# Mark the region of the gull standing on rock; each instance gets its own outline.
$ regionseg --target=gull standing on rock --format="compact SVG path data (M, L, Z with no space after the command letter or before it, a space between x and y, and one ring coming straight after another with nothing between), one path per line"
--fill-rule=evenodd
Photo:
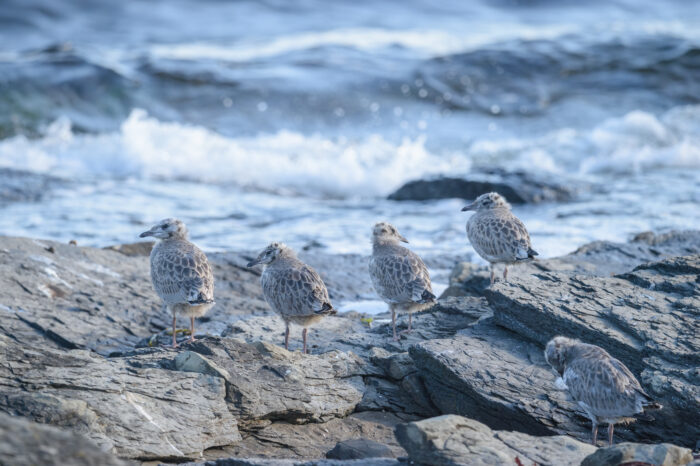
M655 402L643 389L635 377L625 365L598 346L583 343L577 340L558 336L546 343L545 358L560 376L556 383L559 388L568 390L572 397L587 414L592 422L592 444L596 446L597 432L599 423L608 423L608 444L613 445L614 423L634 421L633 416L647 409L659 409L663 407Z
M467 221L466 228L468 238L475 251L484 259L490 263L490 282L492 286L495 280L494 263L505 263L503 275L504 280L507 280L508 265L532 260L538 253L532 248L529 234L523 223L511 213L511 207L502 196L495 192L480 195L473 203L461 209L464 211L476 211L474 215Z
M205 254L195 245L188 240L188 232L184 223L177 219L169 218L160 221L149 230L140 234L141 238L151 236L160 240L154 247L150 255L151 275L153 286L167 308L173 315L172 323L173 327L172 346L177 348L176 331L176 318L178 313L183 314L190 317L191 330L189 341L194 341L194 319L203 315L214 305L214 280L212 271Z
M426 266L419 256L410 250L400 245L399 242L409 243L397 230L392 224L381 222L374 225L372 238L373 252L369 262L369 272L374 288L381 298L389 305L392 316L393 337L395 341L399 340L396 330L396 310L403 310L409 312L409 320L407 333L411 333L412 313L430 306L437 299L432 290L429 274Z
M303 353L307 354L307 330L309 326L321 320L324 316L336 314L336 310L332 307L326 286L316 271L298 259L293 250L281 242L273 242L260 252L256 259L248 263L246 267L252 267L258 264L264 264L265 268L261 276L263 294L267 302L274 311L282 317L286 325L285 340L285 348L288 349L290 329L290 323L295 323L303 327Z

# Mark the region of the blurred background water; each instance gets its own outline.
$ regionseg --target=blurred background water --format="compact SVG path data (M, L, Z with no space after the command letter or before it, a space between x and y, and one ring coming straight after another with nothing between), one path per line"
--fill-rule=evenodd
M460 175L484 168L522 169L554 179L591 186L572 202L518 206L514 209L531 231L534 246L544 257L563 254L593 239L624 240L636 232L700 226L700 2L619 0L582 2L555 0L509 1L292 1L138 0L118 2L75 0L3 0L0 4L0 167L32 172L48 179L39 195L0 200L0 233L100 245L135 241L146 226L163 217L178 216L188 223L194 240L208 250L253 250L280 239L297 248L316 240L330 252L369 252L369 231L375 220L392 220L422 255L468 252L461 201L393 202L385 197L407 181L438 174Z

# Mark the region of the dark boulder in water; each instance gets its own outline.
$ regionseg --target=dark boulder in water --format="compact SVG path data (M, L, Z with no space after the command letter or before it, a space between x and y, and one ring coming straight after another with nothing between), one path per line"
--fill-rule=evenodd
M546 180L542 177L521 171L513 172L508 172L501 170L490 170L471 174L461 177L450 177L442 176L434 178L410 181L388 196L390 200L404 201L408 200L415 201L450 198L459 198L467 200L472 200L484 193L494 191L500 193L510 202L516 204L535 203L551 201L568 201L574 198L579 188Z

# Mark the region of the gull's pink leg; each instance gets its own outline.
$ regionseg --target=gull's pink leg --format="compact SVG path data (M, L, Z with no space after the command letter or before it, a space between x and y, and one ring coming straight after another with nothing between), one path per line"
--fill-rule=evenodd
M408 326L407 330L402 331L399 333L404 334L410 334L412 331L412 313L409 313L409 319Z
M307 354L307 328L304 328L302 333L303 341L303 354Z
M288 349L289 339L290 330L289 325L290 324L286 323L285 342L285 349L289 350Z
M612 423L610 423L608 427L608 435L609 445L612 446L613 444L613 438L614 424Z
M504 281L507 281L508 266L506 265L504 269L504 271L503 275Z
M596 423L594 423L592 429L592 445L596 445L597 438L598 426Z
M173 315L172 326L173 327L172 334L172 346L173 348L177 348L178 347L176 335L176 317L177 316Z
M194 332L195 334L194 324L195 320L194 316L191 316L191 334L189 340L190 342L194 342L195 341Z

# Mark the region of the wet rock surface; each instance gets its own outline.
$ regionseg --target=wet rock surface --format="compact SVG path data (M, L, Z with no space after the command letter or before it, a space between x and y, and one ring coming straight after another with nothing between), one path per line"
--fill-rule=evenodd
M505 197L511 203L515 204L536 203L548 201L568 201L575 197L577 189L564 184L560 184L529 173L520 171L510 172L499 170L485 170L458 178L450 177L441 177L417 180L406 183L388 197L392 200L403 201L409 200L414 201L449 198L458 198L466 200L472 200L484 193L496 191Z
M630 367L647 391L665 407L631 425L616 427L616 439L657 444L667 442L692 448L698 435L698 331L700 256L700 232L678 232L661 235L644 234L625 244L600 242L587 245L568 255L518 267L509 280L484 290L488 277L481 268L462 264L453 270L450 288L433 308L414 314L413 331L392 342L389 313L368 316L351 310L325 319L309 331L310 355L301 355L301 328L293 326L290 351L283 350L284 325L260 296L259 271L245 268L250 253L210 253L216 281L216 307L198 322L197 342L185 343L189 335L178 330L181 348L168 349L170 317L161 307L151 287L148 269L148 245L134 244L104 250L22 238L0 237L0 411L74 432L110 454L129 460L218 464L300 465L305 464L401 464L403 457L432 464L453 464L460 455L497 455L494 451L516 452L523 463L558 464L566 451L583 452L576 440L589 440L590 422L564 392L554 389L555 375L543 360L543 343L556 334L573 336L604 347ZM337 301L373 298L361 255L333 256L311 247L303 256L322 274ZM436 432L456 431L437 450L404 438L424 418ZM382 452L391 458L349 459L355 450ZM457 414L471 419L439 421L429 419L442 414ZM399 330L407 329L407 317L399 316ZM345 459L324 458L333 450ZM445 268L450 260L438 258L435 263Z

